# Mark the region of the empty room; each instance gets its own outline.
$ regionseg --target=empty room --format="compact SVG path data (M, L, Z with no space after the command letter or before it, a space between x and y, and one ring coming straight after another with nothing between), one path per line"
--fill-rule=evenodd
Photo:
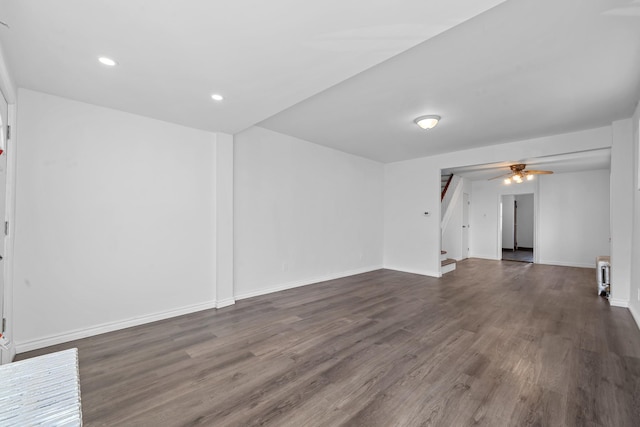
M640 417L640 2L632 0L554 1L547 0L297 1L0 0L0 212L4 217L4 238L0 250L1 365L0 426L472 426L636 426Z

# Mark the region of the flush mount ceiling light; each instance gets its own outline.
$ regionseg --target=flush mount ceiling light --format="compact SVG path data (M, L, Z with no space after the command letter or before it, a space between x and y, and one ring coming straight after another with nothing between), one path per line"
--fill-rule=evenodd
M114 60L110 58L102 56L104 57L98 57L99 62L103 64L104 65L112 67L117 65L117 62Z
M222 95L218 94L212 94L211 97L213 100L218 101L223 101L224 99L224 97Z
M421 116L415 119L414 121L420 128L425 129L425 130L434 128L438 123L441 118L440 116L436 115L424 115L426 116Z

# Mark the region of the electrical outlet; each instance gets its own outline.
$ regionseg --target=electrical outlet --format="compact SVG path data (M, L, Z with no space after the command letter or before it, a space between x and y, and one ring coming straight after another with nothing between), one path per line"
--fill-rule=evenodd
M640 288L638 288L637 292L638 290L638 295L637 298L639 302L640 300Z

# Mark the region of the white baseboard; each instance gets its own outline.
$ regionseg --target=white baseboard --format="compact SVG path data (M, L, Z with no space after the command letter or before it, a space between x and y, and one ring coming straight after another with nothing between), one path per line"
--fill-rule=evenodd
M195 312L209 309L216 308L216 302L208 302L188 306L172 310L141 316L130 318L125 320L110 322L88 328L84 328L23 342L16 342L16 352L21 353L45 347L88 337L148 323Z
M501 259L500 257L496 257L495 255L473 254L471 254L470 253L469 258L474 258L485 259L489 260L500 261Z
M222 300L218 300L215 305L215 308L222 308L230 306L235 304L235 298L229 298Z
M640 312L636 311L637 310L633 307L635 306L629 306L629 309L639 329L640 329Z
M337 273L296 281L290 282L265 289L261 289L240 294L235 296L235 300L240 300L281 291L313 284L330 280L333 280L346 277L382 269L384 267L377 265L379 266L373 266Z
M438 278L442 277L442 276L441 272L437 272L426 270L422 270L410 269L389 265L385 265L384 268L387 269L402 272L413 274L416 274L425 276Z
M589 263L576 263L572 262L554 261L544 260L540 260L539 259L538 264L550 265L559 266L569 267L588 268L595 269L596 266L593 262Z
M629 300L615 299L610 298L609 300L609 304L612 306L616 307L629 308Z

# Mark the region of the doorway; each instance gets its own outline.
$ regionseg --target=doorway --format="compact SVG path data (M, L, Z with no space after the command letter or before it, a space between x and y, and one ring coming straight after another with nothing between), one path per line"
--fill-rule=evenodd
M465 259L469 258L469 216L470 198L468 193L463 193L463 207L462 230L462 258Z
M6 234L5 223L7 179L7 156L6 151L7 147L8 109L8 103L0 91L0 149L2 152L0 155L0 309L1 331L4 337L6 328L5 317L5 263L4 259L5 255L5 240ZM11 355L9 351L0 348L0 364L6 361Z
M515 261L533 263L534 259L534 194L519 194L517 195L503 195L501 201L501 208L502 216L501 220L502 238L502 260Z

